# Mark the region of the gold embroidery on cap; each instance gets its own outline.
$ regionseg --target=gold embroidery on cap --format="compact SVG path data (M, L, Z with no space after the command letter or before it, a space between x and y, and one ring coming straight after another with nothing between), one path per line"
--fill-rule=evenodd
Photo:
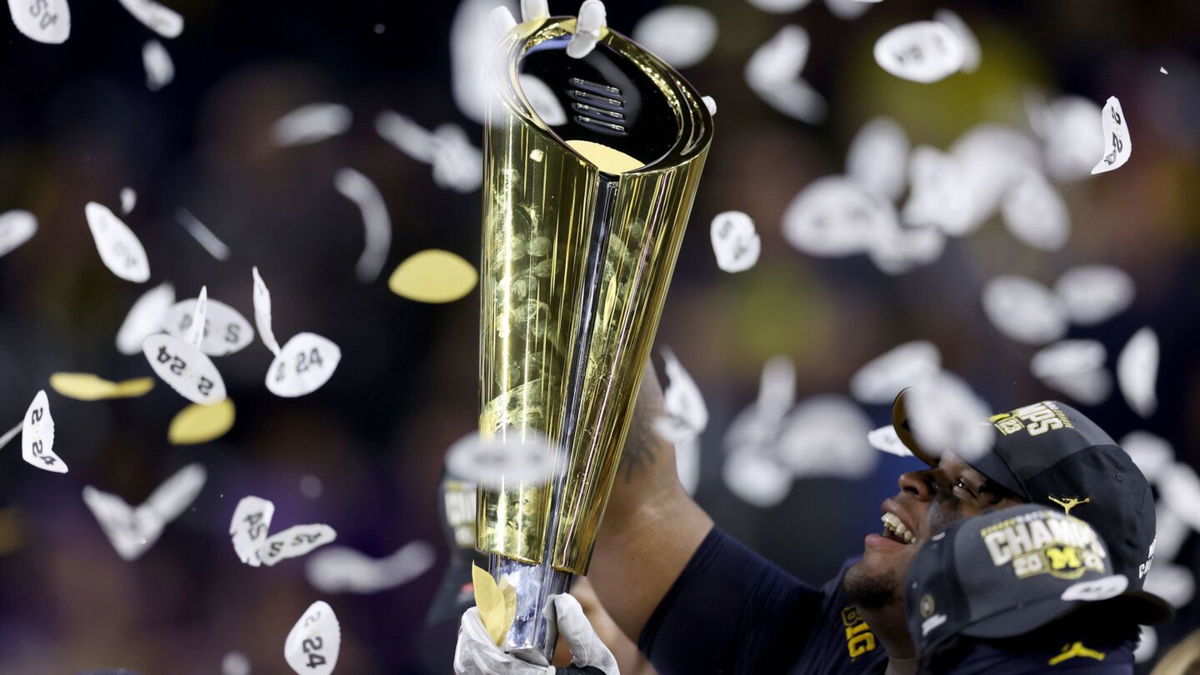
M1048 661L1049 665L1055 665L1075 657L1082 657L1091 658L1102 662L1105 658L1105 653L1086 648L1081 642L1078 641L1064 646L1061 653Z

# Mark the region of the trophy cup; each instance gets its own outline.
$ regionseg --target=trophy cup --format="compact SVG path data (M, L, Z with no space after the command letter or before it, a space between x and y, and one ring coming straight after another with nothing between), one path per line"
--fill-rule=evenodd
M547 483L508 480L478 491L477 548L489 555L489 572L516 590L516 615L500 644L502 649L534 664L549 664L557 637L554 618L544 615L549 595L567 591L571 575L585 574L628 429L643 367L649 355L713 131L712 117L697 91L666 63L618 33L605 29L593 52L579 60L565 54L576 26L573 18L547 18L520 23L500 38L495 89L484 134L484 199L481 276L481 435L500 440L541 433L552 442L556 456L555 470ZM565 113L548 122L536 112L521 83L539 79Z

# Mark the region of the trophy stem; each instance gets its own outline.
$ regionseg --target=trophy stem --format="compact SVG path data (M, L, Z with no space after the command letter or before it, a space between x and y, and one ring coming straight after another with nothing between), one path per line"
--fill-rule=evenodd
M490 570L495 577L504 579L514 586L517 605L513 622L501 646L503 650L527 662L537 665L549 665L553 656L557 638L557 621L552 611L545 612L550 595L568 592L572 575L567 572L556 570L546 563L538 564L528 564L493 554L488 557Z

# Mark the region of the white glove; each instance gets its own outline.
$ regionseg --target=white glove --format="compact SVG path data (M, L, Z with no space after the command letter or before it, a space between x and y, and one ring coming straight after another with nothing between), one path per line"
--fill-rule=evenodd
M556 669L551 666L539 666L530 664L502 651L490 638L479 617L478 608L472 606L464 614L460 626L453 664L455 675L555 675ZM580 668L591 667L606 675L619 675L619 669L612 653L601 641L589 622L577 600L567 593L550 597L556 614L558 629L572 655L572 665Z

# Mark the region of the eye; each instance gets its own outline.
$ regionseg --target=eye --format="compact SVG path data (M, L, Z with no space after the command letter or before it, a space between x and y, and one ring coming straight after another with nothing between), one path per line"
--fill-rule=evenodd
M960 489L967 493L971 498L977 498L977 495L975 493L967 484L964 477L959 477L955 482L953 486L955 488Z

